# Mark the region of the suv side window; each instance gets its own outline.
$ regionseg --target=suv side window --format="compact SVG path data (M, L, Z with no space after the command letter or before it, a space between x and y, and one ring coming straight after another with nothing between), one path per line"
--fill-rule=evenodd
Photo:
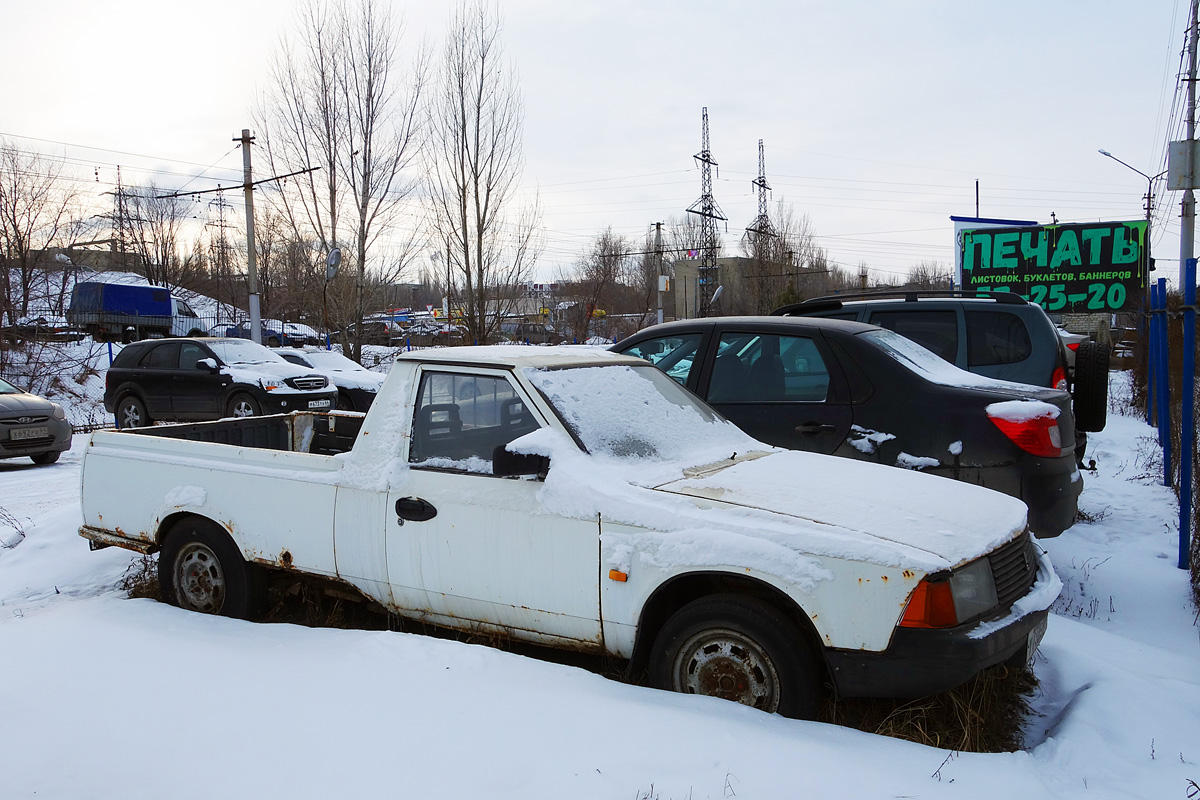
M967 337L968 367L1015 363L1026 359L1032 354L1032 342L1025 322L1016 314L967 309L965 313Z
M491 474L492 450L540 427L524 399L505 377L427 371L422 378L414 418L409 460L413 465L487 474Z
M639 357L657 366L680 384L686 386L694 364L697 351L702 338L699 332L665 337L643 341L626 350L623 354Z
M165 370L172 370L177 368L179 347L178 343L173 342L160 345L151 349L139 362L139 366L150 369Z
M897 311L874 311L867 321L872 324L885 328L918 343L950 363L956 363L958 348L958 326L957 315L954 310L922 310L909 309Z
M821 402L828 396L829 374L816 344L808 337L769 334L725 333L721 336L707 398L711 403L730 403L764 401Z
M212 357L200 346L192 342L183 342L180 346L178 368L187 370L196 369L196 364L199 360Z

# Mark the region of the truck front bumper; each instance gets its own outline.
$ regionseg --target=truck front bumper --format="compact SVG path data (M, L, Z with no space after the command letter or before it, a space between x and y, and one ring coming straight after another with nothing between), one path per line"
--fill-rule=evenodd
M984 669L1014 659L1023 664L1031 657L1046 628L1048 610L1027 615L1013 624L978 639L971 639L966 634L976 623L944 630L898 628L888 649L878 653L859 651L827 651L826 656L838 696L860 697L916 698L949 690L967 681Z
M865 697L914 698L947 691L967 681L986 668L1007 662L1017 665L1029 663L1046 630L1049 610L1062 588L1047 555L1043 552L1038 556L1037 575L1034 585L1008 609L989 620L967 622L954 628L932 629L897 627L886 650L877 652L858 650L826 650L824 654L835 689L841 697Z

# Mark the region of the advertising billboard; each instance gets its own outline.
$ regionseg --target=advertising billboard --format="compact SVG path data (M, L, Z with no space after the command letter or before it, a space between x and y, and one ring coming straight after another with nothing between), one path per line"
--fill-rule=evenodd
M1041 305L1049 312L1094 313L1113 313L1133 308L1139 304L1145 282L1147 222L1127 221L977 229L963 231L959 256L961 267L960 284L964 290L982 292L1012 292Z

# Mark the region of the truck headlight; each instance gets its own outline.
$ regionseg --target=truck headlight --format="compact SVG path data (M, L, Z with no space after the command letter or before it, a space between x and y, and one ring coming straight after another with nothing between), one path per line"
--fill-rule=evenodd
M953 572L949 580L958 619L962 623L979 616L993 609L999 603L992 574L990 562L987 558L981 558Z
M954 571L947 578L945 573L921 580L910 597L900 623L900 627L931 628L954 627L986 613L999 604L989 561L986 556Z

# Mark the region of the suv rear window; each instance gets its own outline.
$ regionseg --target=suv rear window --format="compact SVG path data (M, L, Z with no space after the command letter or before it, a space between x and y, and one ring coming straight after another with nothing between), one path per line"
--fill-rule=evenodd
M894 332L919 344L945 360L955 363L958 349L958 325L956 312L952 310L923 310L906 309L894 311L877 311L872 313L868 322Z
M968 367L1015 363L1023 361L1032 354L1032 345L1028 330L1023 320L1017 315L1008 313L976 310L965 310L968 352Z

